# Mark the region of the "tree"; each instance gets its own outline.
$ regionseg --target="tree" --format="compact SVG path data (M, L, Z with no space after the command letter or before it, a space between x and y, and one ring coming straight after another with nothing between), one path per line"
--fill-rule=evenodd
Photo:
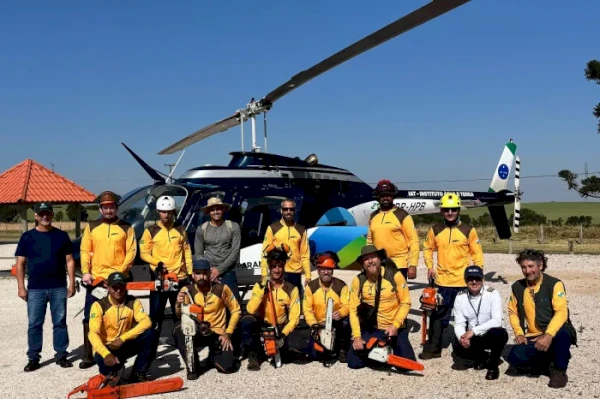
M62 210L59 210L54 216L54 220L58 222L62 222L64 219L64 214Z
M76 204L69 204L66 209L66 213L69 220L72 221L76 221ZM88 215L87 211L84 207L80 207L80 219L82 222L87 221L88 217Z
M595 82L600 85L600 61L596 60L588 61L585 71L585 76L587 80L591 80ZM595 106L593 111L593 115L600 120L600 103ZM598 127L598 131L600 134L600 121Z
M568 187L568 190L572 190L576 191L583 197L600 198L600 178L596 176L590 176L581 180L579 184L577 181L578 175L566 169L559 171L558 176L566 182Z

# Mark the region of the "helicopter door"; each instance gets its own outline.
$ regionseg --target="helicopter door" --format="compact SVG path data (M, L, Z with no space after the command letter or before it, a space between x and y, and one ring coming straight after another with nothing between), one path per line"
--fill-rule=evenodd
M267 227L275 221L279 220L281 216L280 212L281 204L285 197L272 196L274 197L269 197L249 198L244 200L240 206L242 215L240 224L241 230L241 246L244 247L263 242Z

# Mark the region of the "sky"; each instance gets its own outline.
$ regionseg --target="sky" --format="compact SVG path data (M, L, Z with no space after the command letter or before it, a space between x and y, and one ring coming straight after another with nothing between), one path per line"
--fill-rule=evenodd
M360 1L308 0L297 3L266 0L249 7L247 2L155 1L58 1L0 2L0 138L0 172L30 157L96 193L108 189L123 193L152 181L120 144L124 142L155 168L165 173L181 154L157 155L159 151L195 131L234 113L253 97L259 99L294 75L426 3L422 0L364 2ZM598 49L600 2L591 0L565 1L474 0L360 55L314 79L277 101L268 115L268 151L303 158L315 152L322 163L347 168L369 184L387 177L402 189L487 190L505 142L513 138L521 159L523 202L581 200L555 175L563 168L577 173L600 172L599 137L592 109L600 100L600 87L583 76L587 61L600 58ZM203 164L228 164L230 152L242 149L238 126L188 147L174 175ZM250 123L245 124L245 150L250 149ZM258 118L258 146L263 146L262 118Z

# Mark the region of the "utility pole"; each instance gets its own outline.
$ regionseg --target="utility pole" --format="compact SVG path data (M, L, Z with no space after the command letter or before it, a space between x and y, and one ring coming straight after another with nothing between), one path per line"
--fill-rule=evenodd
M163 165L169 167L169 175L171 174L173 167L177 164L167 164L169 163Z
M589 163L585 162L584 167L584 171L585 179L588 179L589 174L588 173L588 164ZM588 202L588 197L585 197L585 201Z

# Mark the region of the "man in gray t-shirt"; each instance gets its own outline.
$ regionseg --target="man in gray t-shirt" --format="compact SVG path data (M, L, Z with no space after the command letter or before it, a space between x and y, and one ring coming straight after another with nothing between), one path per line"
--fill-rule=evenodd
M237 278L235 267L239 263L241 238L240 227L238 223L224 219L223 215L230 207L230 205L222 202L220 198L215 197L209 199L206 206L202 208L203 213L210 215L210 221L204 223L198 227L195 234L194 255L193 259L205 259L211 264L211 281L215 281L219 280L230 288L237 300L241 303L238 288Z

